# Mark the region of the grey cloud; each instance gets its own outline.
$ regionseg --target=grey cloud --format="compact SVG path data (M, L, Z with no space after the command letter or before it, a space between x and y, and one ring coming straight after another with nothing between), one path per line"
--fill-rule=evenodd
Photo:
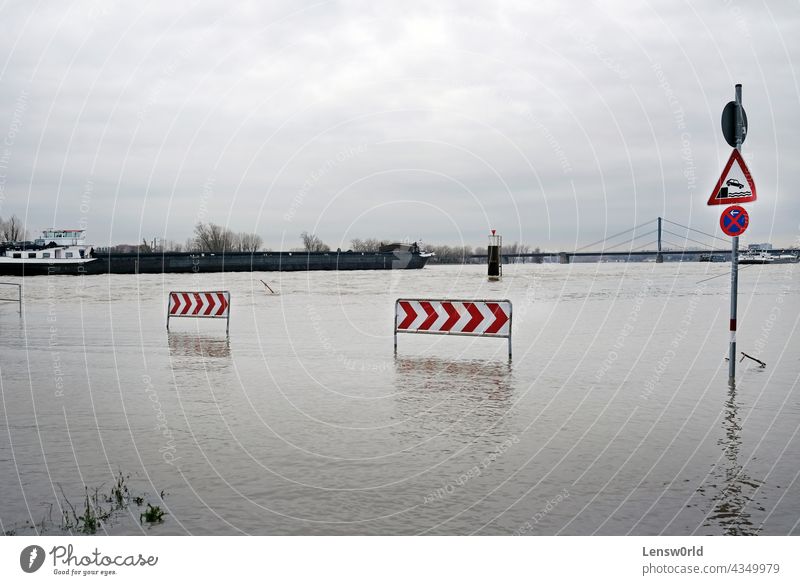
M11 149L0 214L28 212L27 225L34 231L54 223L68 227L86 219L93 240L132 241L161 234L182 241L201 212L238 230L257 229L270 247L312 228L332 243L347 237L424 237L426 241L482 244L488 227L545 248L564 248L595 240L660 215L712 232L719 213L704 204L729 151L719 132L719 113L741 81L751 126L744 152L758 181L760 197L748 236L789 244L796 237L800 203L791 195L798 180L798 80L791 57L798 54L800 11L795 5L690 7L664 2L650 6L599 2L571 15L562 4L500 2L469 7L459 3L210 3L170 6L78 2L70 6L5 6L0 14L3 54L0 134L9 129L20 94L28 103ZM88 183L92 192L88 219L80 211ZM363 152L337 160L344 151L361 148Z

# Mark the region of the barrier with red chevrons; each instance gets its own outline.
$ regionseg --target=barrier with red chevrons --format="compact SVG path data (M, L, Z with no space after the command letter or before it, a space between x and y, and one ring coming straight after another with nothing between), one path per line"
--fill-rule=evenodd
M226 334L229 330L230 310L230 291L170 291L169 296L169 301L167 315L167 330L169 330L169 320L173 317L214 318L226 319Z
M397 333L404 333L453 335L507 338L509 359L511 355L512 304L510 300L463 300L441 299L397 299L395 305L394 345L397 350Z

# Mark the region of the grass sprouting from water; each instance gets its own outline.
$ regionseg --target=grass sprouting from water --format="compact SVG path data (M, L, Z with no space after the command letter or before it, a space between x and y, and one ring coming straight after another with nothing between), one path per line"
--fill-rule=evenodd
M49 504L49 516L43 517L40 523L32 523L28 519L22 526L14 525L8 530L4 530L4 535L13 535L30 531L40 534L44 534L57 530L64 532L90 535L95 534L113 521L114 516L128 510L132 504L139 508L146 504L146 509L140 515L140 522L151 524L163 523L166 512L158 505L154 506L147 501L144 495L133 496L128 486L130 476L119 472L109 491L103 491L103 484L91 489L84 485L84 496L79 511L70 501L60 484L56 484L60 490L63 502L61 520L59 524L52 522L52 514L53 504ZM162 489L158 499L163 503L165 493Z

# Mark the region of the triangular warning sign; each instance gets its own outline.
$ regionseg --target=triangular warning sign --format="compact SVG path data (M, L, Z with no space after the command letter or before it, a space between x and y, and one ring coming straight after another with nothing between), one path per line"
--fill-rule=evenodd
M738 149L734 149L708 201L707 205L725 205L738 204L755 201L757 197L755 184L749 171Z

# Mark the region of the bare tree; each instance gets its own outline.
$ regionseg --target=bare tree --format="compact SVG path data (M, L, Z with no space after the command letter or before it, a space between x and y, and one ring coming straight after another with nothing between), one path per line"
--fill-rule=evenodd
M317 236L304 231L300 235L305 251L310 252L326 252L330 250L330 247L326 244Z
M242 252L256 252L260 250L263 244L263 240L258 234L242 232L237 235L237 249Z
M430 250L434 252L435 256L429 261L433 264L485 263L487 257L488 251L487 247L480 246L473 249L471 246L456 246L440 245L438 246L429 246ZM540 253L540 248L533 248L527 244L522 244L515 242L502 247L502 254L526 254L531 253L532 248L535 253ZM541 258L532 260L525 258L516 259L512 258L508 262L541 262ZM478 258L472 258L473 255Z
M20 219L15 215L13 215L6 220L0 219L0 236L7 242L13 242L26 240L28 233Z
M370 238L363 240L357 238L352 240L351 241L351 249L355 252L378 252L380 247L385 242L374 238Z
M198 251L207 252L218 252L233 251L236 236L232 231L222 226L210 222L206 224L201 222L196 225L194 230L195 234L195 246Z
M472 246L455 246L442 245L429 247L435 254L431 260L432 263L447 264L461 264L468 263L473 252Z
M173 240L163 240L161 247L162 251L167 252L175 252L179 253L183 251L184 245L180 243Z

